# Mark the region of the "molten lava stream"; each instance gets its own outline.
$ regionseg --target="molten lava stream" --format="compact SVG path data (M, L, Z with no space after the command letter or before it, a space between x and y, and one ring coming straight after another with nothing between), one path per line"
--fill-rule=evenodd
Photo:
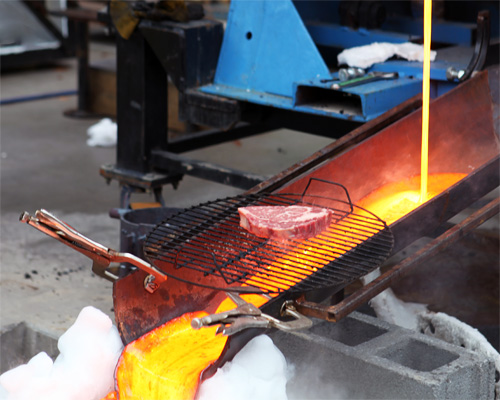
M193 399L196 394L201 372L218 359L227 341L227 337L215 334L217 327L195 330L191 328L191 319L204 317L208 313L201 312L187 313L162 325L126 346L118 363L115 375L117 393L110 393L107 398L112 400L114 395L118 400L161 399ZM258 272L246 281L244 285L252 285L267 291L286 290L342 254L351 249L366 236L366 232L360 230L358 225L344 221L346 225L338 227L335 223L329 228L328 233L310 241L305 240L294 243L292 248L286 248L282 255L270 261L263 269L260 263ZM246 301L260 307L269 300L266 296L247 294L240 296ZM217 312L221 312L237 306L228 298L219 305ZM250 256L248 260L242 260L255 268L256 261ZM332 250L332 246L328 245L328 241L336 241L336 249Z
M187 313L160 326L127 345L124 350L117 365L115 376L116 391L109 394L104 400L141 400L194 399L198 388L201 372L218 359L227 341L227 336L216 335L217 326L196 330L192 329L190 320L208 315L206 312L200 312ZM261 295L246 294L241 296L245 300L259 307L269 300ZM221 312L237 307L228 297L219 306L216 312Z
M193 399L197 391L201 372L218 359L227 341L227 337L215 334L216 327L195 330L191 328L191 320L208 314L201 311L185 314L162 325L126 346L117 366L116 373L116 393L111 393L103 400L176 399ZM332 224L327 231L310 240L295 241L292 248L289 244L281 255L268 262L264 269L260 263L258 272L246 281L245 285L252 285L267 291L286 290L351 249L377 232L378 227L373 225L373 220L364 224L362 215L344 219L341 223ZM383 186L363 199L356 205L366 208L390 224L420 205L420 176ZM429 187L428 200L463 178L466 174L434 174L429 176ZM259 307L267 302L268 298L258 295L241 295L245 300ZM217 312L221 312L237 306L228 298L218 306ZM241 262L247 262L255 267L256 262L250 258ZM274 278L271 284L270 275Z

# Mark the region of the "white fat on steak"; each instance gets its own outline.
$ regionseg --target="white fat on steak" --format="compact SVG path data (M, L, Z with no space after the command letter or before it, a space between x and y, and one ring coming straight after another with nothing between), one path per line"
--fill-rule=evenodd
M240 226L256 236L278 240L299 239L307 239L316 236L330 225L333 213L333 211L325 208L309 206L293 206L251 206L238 208L240 219Z

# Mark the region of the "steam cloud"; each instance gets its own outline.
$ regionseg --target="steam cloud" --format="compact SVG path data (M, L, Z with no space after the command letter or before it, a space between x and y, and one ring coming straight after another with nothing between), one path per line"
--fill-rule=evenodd
M287 400L286 383L290 373L284 356L268 336L262 335L254 338L236 355L232 361L225 364L214 376L203 383L200 389L199 400L252 400L256 399L263 400Z

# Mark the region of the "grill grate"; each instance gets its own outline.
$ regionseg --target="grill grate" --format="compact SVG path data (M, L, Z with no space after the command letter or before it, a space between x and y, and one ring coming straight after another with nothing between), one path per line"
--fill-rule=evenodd
M348 283L371 271L385 261L392 249L393 237L386 223L367 211L341 200L328 199L329 208L334 211L333 219L328 229L311 239L293 239L283 242L257 237L239 226L238 207L278 205L318 205L318 201L326 198L308 195L309 201L304 201L303 195L289 194L260 194L239 196L206 203L184 210L158 225L147 237L144 246L144 253L149 260L166 274L172 277L198 285L217 289L241 291L243 286L247 292L277 294L286 291L301 292Z

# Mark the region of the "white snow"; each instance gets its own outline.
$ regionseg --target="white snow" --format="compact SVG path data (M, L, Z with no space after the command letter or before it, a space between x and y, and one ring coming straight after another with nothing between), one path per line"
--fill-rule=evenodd
M75 322L59 339L58 346L60 353L53 363L47 354L42 352L35 356L27 363L4 373L0 377L0 395L2 399L13 400L99 400L110 392L114 387L114 370L123 347L117 328L112 323L109 317L99 310L91 306L83 308Z
M268 336L262 335L254 338L229 362L219 369L213 377L203 382L200 388L199 400L256 400L287 400L286 383L290 373L284 356Z
M105 118L88 128L87 133L89 137L87 141L87 145L91 147L111 147L116 145L117 141L117 124L108 118Z

